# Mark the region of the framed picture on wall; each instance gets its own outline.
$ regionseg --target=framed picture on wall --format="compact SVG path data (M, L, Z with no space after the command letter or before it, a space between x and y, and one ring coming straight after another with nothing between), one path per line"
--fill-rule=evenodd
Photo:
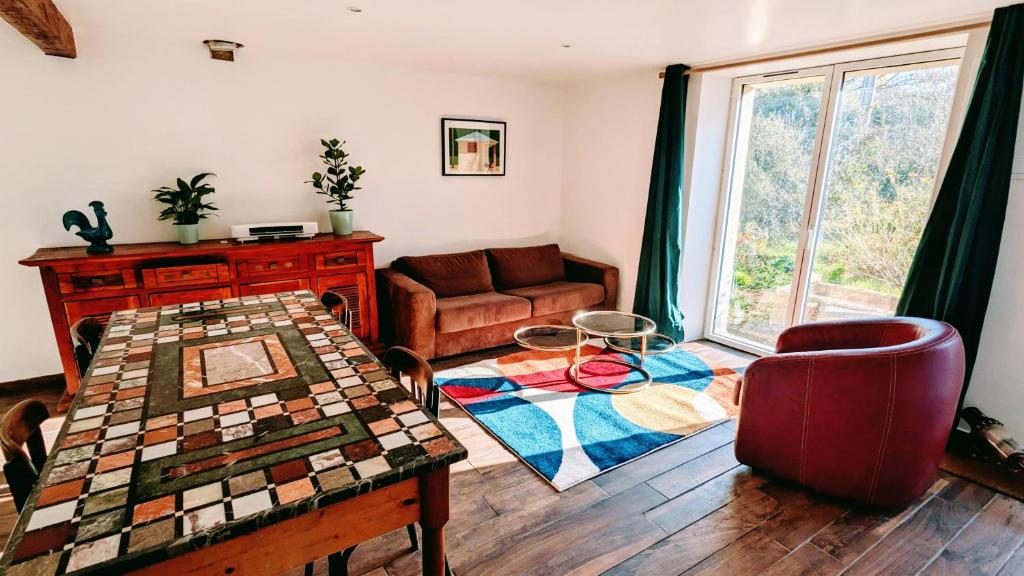
M442 118L442 174L446 176L504 176L506 165L506 123L502 121L494 121L448 118Z

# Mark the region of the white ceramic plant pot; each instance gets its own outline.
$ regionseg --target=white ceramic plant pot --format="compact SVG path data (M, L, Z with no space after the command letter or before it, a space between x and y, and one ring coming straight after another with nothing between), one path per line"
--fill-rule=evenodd
M334 235L350 235L353 231L353 212L350 210L330 210L329 214Z
M176 224L175 227L177 231L180 243L184 245L189 245L198 243L199 237L198 232L199 224Z

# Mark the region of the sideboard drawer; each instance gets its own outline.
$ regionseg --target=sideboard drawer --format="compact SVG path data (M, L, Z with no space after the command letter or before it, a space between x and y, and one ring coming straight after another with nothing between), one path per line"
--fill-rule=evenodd
M266 294L270 294L280 292L301 290L309 288L309 280L305 278L298 278L296 279L281 280L243 284L239 285L239 296L244 296Z
M178 304L182 304L232 298L232 291L230 287L213 287L208 288L185 290L151 293L149 296L149 304L152 306L160 306Z
M128 289L135 288L137 284L135 276L129 268L120 270L103 270L81 271L57 274L61 292L66 294Z
M278 274L301 271L305 271L308 267L306 255L294 255L290 256L281 256L243 260L237 261L237 272L240 277L246 277Z
M230 281L230 273L227 263L209 263L207 264L195 264L146 268L142 269L143 281L147 287L166 287L191 285Z
M357 271L365 265L365 251L339 251L316 255L316 266L317 270L327 270L339 272L348 271Z

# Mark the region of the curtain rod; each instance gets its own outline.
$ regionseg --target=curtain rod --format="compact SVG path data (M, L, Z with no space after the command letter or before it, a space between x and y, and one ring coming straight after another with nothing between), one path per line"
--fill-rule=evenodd
M911 32L872 38L841 45L833 45L774 54L767 56L757 57L695 67L682 73L688 75L748 65L759 64L861 48L879 45L959 33L989 26L992 20L987 19L979 21L974 21L946 27L925 29ZM660 72L658 78L664 78L666 73Z

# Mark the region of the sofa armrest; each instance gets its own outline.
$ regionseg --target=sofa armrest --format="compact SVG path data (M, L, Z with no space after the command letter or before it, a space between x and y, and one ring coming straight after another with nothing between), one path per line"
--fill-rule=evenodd
M569 281L593 283L603 285L605 292L605 306L609 309L616 309L618 301L619 272L616 267L563 252L562 254L566 277Z
M407 347L428 359L433 358L435 351L435 333L436 297L433 291L406 275L389 268L377 271L379 290L384 318L395 344Z

